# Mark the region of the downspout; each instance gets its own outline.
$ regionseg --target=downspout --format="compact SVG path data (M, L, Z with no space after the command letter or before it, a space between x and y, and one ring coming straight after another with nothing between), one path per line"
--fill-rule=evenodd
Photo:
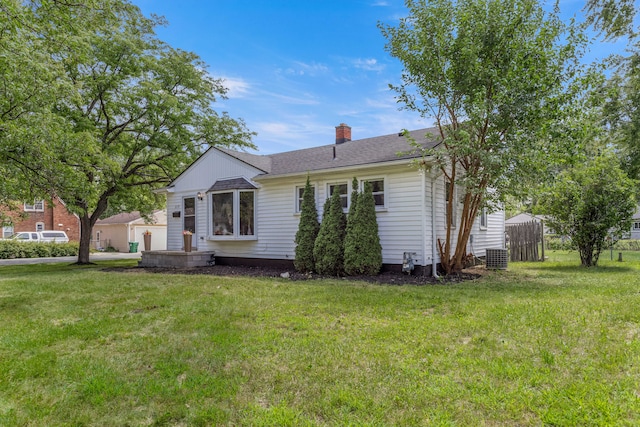
M420 173L422 177L421 187L422 201L421 205L422 229L422 265L423 271L427 264L427 220L426 216L427 212L426 205L426 187L427 173L425 170L421 170Z

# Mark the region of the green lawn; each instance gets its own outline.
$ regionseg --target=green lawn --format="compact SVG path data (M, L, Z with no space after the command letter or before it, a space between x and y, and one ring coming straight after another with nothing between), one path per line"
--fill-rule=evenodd
M625 263L611 262L604 254L601 268L579 269L575 254L547 252L550 262L510 264L509 269L465 284L422 286L385 286L338 280L301 282L273 279L149 274L142 272L105 272L100 268L134 262L105 263L88 269L64 265L0 267L0 425L252 425L554 425L640 425L640 255L625 253Z

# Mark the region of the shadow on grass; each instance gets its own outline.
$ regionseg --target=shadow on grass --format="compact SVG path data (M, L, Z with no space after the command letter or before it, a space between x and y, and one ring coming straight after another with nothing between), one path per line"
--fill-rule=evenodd
M562 273L575 273L577 272L587 274L600 274L623 273L628 273L637 270L630 266L620 265L600 265L593 267L584 267L578 264L568 264L550 265L550 263L530 263L526 268L530 270L555 272Z

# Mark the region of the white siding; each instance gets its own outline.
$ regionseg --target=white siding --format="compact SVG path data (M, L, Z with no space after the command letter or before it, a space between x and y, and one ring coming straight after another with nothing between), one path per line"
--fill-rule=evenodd
M295 253L294 239L298 228L300 216L296 211L296 188L305 184L307 174L294 177L268 178L255 177L261 172L218 151L211 151L198 161L176 181L172 191L167 197L168 227L167 250L182 250L182 202L184 197L195 197L199 191L204 192L218 179L244 176L249 179L255 179L260 188L256 190L255 221L256 240L210 240L210 196L200 201L196 198L196 231L192 244L200 250L215 250L217 256L293 260ZM321 217L329 183L346 182L350 199L352 178L356 176L359 180L381 178L385 180L386 207L377 211L377 216L384 264L402 264L403 252L416 252L416 263L420 265L430 265L432 261L432 230L431 179L408 165L384 166L373 165L349 171L335 171L330 175L312 172L309 179L316 190L316 209ZM472 250L477 256L482 256L486 247L503 247L504 215L502 211L488 216L488 230L480 230L477 223L473 228L474 241ZM436 180L436 207L435 230L437 238L444 239L446 234L445 222L444 179L441 175ZM181 212L181 217L174 218L172 212ZM435 259L439 261L436 250Z
M198 192L204 193L219 179L242 177L250 179L263 172L216 149L210 149L185 171L174 183L167 196L167 250L183 250L183 239L182 235L183 223L183 198L188 197L196 197ZM193 237L193 247L202 250L219 250L207 240L208 230L208 196L201 201L195 198L196 208L196 233ZM180 217L174 217L173 212L180 212ZM246 247L247 242L243 242Z

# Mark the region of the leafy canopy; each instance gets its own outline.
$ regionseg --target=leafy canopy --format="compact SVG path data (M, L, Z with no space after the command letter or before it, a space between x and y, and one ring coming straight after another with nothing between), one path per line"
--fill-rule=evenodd
M408 0L407 4L410 14L395 27L379 25L387 41L387 50L403 63L402 84L391 87L398 93L398 100L408 109L435 120L442 142L434 149L423 149L416 145L425 158L418 166L434 169L449 183L450 194L460 194L463 208L459 224L452 224L455 215L448 215L446 236L439 246L442 265L448 273L461 269L471 228L481 206L495 207L509 194L521 191L529 182L539 178L555 156L567 153L566 141L551 138L551 130L563 120L564 106L574 93L566 89L573 81L577 54L576 45L583 40L577 32L566 33L567 28L555 13L546 13L536 0ZM446 209L450 212L458 207L452 196ZM454 238L453 231L456 226L458 235Z
M63 3L52 0L2 2L2 51L9 50L10 60L0 59L5 92L0 103L0 167L13 185L7 189L17 196L34 193L50 197L57 194L81 220L81 238L79 262L88 262L88 245L92 227L110 204L126 211L134 210L149 211L159 203L151 190L170 182L209 145L250 146L251 134L243 123L213 109L214 103L226 93L223 82L210 76L205 65L196 54L173 48L155 37L154 27L165 24L161 18L143 16L139 9L126 0L82 1L75 3Z

